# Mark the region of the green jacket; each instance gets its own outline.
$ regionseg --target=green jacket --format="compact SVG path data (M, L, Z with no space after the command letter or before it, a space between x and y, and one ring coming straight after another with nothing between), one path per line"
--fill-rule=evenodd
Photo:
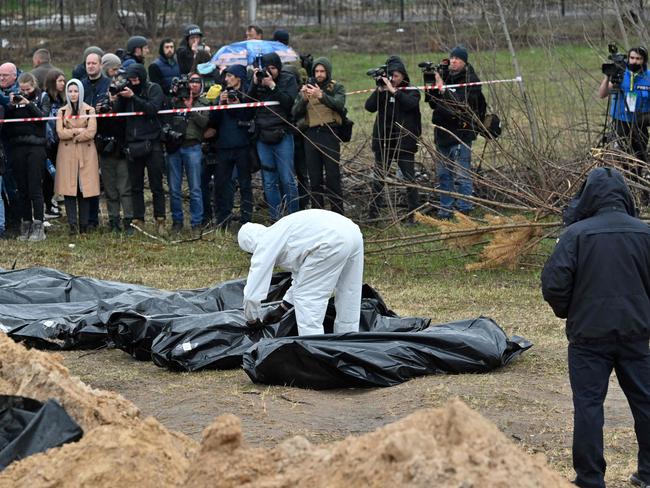
M317 65L321 65L325 67L327 74L327 78L323 83L319 83L319 86L323 92L323 98L319 101L341 115L343 115L345 110L345 102L346 98L344 86L332 79L332 69L330 61L326 57L316 58L313 64L311 76L314 76L314 71ZM299 94L296 99L292 111L292 115L296 121L303 119L306 115L308 102Z

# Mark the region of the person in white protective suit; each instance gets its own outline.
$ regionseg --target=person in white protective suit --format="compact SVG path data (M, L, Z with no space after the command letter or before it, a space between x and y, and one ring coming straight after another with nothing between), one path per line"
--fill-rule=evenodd
M323 323L329 298L335 293L336 318L334 325L334 333L357 332L359 328L360 308L364 258L363 238L359 227L349 219L333 212L317 209L311 209L290 214L269 227L253 223L243 225L238 234L238 241L242 250L252 254L250 268L244 291L244 315L249 324L263 320L261 303L267 296L271 281L274 267L278 266L292 273L292 284L279 307L264 317L266 323L279 320L284 312L294 306L299 335L324 334Z

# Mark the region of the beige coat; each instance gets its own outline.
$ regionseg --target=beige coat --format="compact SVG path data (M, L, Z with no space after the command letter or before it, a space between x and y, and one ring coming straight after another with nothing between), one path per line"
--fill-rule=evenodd
M99 165L97 152L94 141L97 127L96 118L64 119L62 116L71 114L71 107L67 105L58 110L56 128L60 140L56 161L56 172L54 189L55 193L66 196L77 196L77 182L84 198L100 195ZM80 114L95 114L95 109L83 102Z

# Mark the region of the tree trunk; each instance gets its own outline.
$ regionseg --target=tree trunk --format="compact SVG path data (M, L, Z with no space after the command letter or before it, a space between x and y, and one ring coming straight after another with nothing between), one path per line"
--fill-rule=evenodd
M143 0L143 8L145 16L145 30L148 36L153 37L157 37L157 27L159 7L159 2L156 0Z
M101 30L113 31L117 27L116 16L117 4L116 0L98 0L97 5L97 25L100 31Z

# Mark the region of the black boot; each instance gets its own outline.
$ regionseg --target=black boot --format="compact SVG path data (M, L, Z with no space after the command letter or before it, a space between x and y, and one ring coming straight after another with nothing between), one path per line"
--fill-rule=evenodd
M111 232L116 233L116 234L121 232L122 230L119 223L119 219L110 219L109 223Z
M124 234L127 236L133 236L135 231L134 232L134 228L131 225L131 220L132 219L127 218L123 219L123 224Z

